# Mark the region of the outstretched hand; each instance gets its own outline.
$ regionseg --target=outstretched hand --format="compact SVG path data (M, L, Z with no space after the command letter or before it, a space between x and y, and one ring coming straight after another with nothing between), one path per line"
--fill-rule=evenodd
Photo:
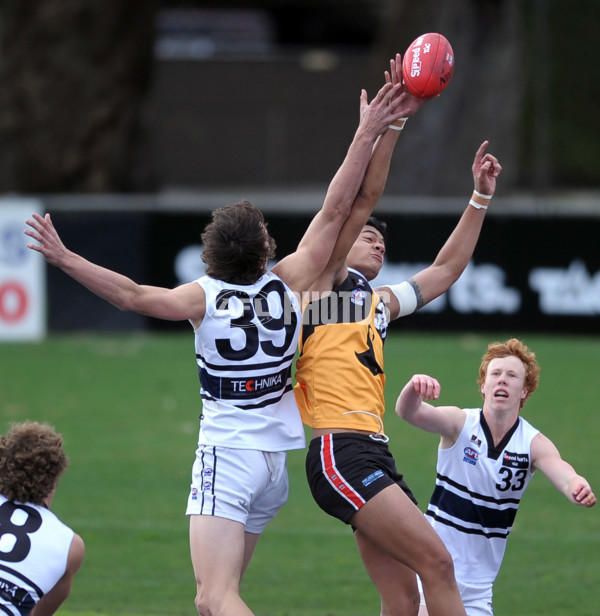
M502 170L502 168L497 158L491 154L485 152L490 142L486 140L480 146L476 152L472 168L475 190L484 195L494 195L496 188L496 180Z
M390 70L385 72L385 82L373 100L369 104L366 91L362 89L360 107L361 122L366 130L376 130L379 135L396 120L413 116L426 102L437 97L418 98L410 94L404 83L402 75L402 59L400 54L396 54L396 57L390 60Z
M373 131L375 135L380 135L395 121L401 117L403 117L401 111L398 109L399 103L397 96L400 86L389 82L384 84L377 94L369 104L366 90L362 89L360 101L360 126L367 132Z
M402 59L401 54L397 53L395 58L390 59L390 70L385 72L385 81L395 86L399 86L396 95L397 110L401 113L401 117L412 117L425 103L440 95L430 97L420 98L416 97L409 92L404 83L402 71Z
M39 244L28 243L26 247L42 254L50 264L59 266L61 260L61 256L66 255L68 251L62 242L55 229L48 213L43 217L37 213L33 213L31 219L27 219L26 224L31 228L25 229L24 233Z

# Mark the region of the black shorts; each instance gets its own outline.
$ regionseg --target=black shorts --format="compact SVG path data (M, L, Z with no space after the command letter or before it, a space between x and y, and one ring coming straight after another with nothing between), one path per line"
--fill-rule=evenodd
M369 435L354 433L336 433L314 438L310 443L306 459L306 470L309 486L315 502L328 514L339 519L345 523L369 500L386 487L397 484L416 505L417 501L397 468L387 443L372 439Z

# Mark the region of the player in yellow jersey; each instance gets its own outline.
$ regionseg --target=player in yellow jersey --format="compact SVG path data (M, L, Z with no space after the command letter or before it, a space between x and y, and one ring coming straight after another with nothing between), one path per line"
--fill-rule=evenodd
M489 202L494 194L501 166L495 157L485 151L489 143L485 140L476 152L472 167L474 191L459 222L431 265L407 281L373 290L369 285L381 269L385 252L385 224L369 215L383 191L393 147L386 158L378 160L378 174L373 158L363 184L363 193L371 196L355 207L342 228L328 266L310 290L305 308L296 373L296 395L304 423L313 429L306 460L307 478L315 501L326 512L353 527L357 547L366 569L381 595L381 614L387 616L416 615L419 608L419 595L415 572L421 578L430 616L465 614L456 585L451 556L416 505L416 500L397 469L388 446L383 424L384 394L383 345L389 320L413 313L446 291L460 276L473 254Z

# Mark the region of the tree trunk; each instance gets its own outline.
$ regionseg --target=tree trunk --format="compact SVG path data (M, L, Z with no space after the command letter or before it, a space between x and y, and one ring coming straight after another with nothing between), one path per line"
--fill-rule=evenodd
M155 0L3 0L0 16L2 32L0 65L0 190L35 193L125 191L136 189L141 181L139 171L134 168L138 135L139 108L151 74L154 27Z

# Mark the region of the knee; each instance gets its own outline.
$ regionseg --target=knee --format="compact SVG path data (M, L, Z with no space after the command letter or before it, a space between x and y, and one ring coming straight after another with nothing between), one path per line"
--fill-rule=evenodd
M404 580L393 588L393 593L390 587L387 592L381 592L381 616L418 616L420 601L420 593L414 575L412 575L409 580Z
M418 616L420 601L420 596L418 591L416 588L414 592L404 593L402 597L397 597L393 602L389 603L382 601L381 610L381 616Z
M454 583L455 582L453 561L450 553L444 548L432 554L423 572L418 573L425 584L429 579L434 579L439 582L450 583Z
M198 593L195 598L195 605L197 612L200 616L209 616L210 612L208 612L208 607L203 597Z
M195 599L195 605L199 616L213 616L215 613L213 609L212 602L208 596L198 587L197 593Z

